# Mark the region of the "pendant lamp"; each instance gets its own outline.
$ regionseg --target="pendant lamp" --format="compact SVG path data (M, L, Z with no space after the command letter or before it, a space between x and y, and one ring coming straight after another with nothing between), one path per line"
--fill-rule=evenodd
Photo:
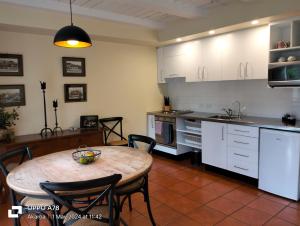
M70 7L71 25L61 28L56 34L53 41L54 45L61 47L72 48L83 48L92 46L92 44L91 40L89 36L84 30L77 26L73 26L72 9L72 0L70 0Z

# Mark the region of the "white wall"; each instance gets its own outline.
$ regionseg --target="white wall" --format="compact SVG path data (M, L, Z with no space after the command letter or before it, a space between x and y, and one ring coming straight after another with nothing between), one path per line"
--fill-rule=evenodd
M195 111L216 113L221 112L223 107L227 107L234 101L239 100L246 109L245 114L253 116L261 116L279 118L285 113L289 112L295 114L300 118L300 88L267 88L267 80L235 81L210 82L196 83L185 83L183 78L177 78L175 79L170 79L165 94L170 96L172 103L174 109L190 109Z
M47 100L48 124L52 129L54 126L54 115L52 107L52 100L57 98L59 102L59 108L58 112L60 125L65 129L72 126L79 127L79 115L92 114L96 114L102 117L111 116L124 116L124 129L127 134L132 132L146 134L146 112L155 110L160 108L161 100L161 94L159 88L156 83L156 53L155 48L135 45L111 43L107 42L95 42L93 47L85 49L69 49L56 47L52 45L53 37L51 36L8 32L0 31L0 53L12 53L23 54L24 72L24 77L0 77L0 84L25 84L26 94L26 106L19 108L20 119L17 123L16 130L17 134L27 134L39 132L44 125L42 99L39 81L43 81L47 82ZM86 57L86 70L87 76L83 78L68 77L62 77L62 67L61 56L82 57ZM88 91L87 93L88 101L84 103L64 103L63 85L66 83L87 83Z

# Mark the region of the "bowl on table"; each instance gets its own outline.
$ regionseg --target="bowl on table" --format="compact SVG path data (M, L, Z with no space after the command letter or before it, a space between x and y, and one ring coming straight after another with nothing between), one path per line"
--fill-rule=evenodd
M101 151L99 150L95 150L89 147L85 146L84 147L80 146L76 151L72 153L72 156L75 161L81 164L85 164L83 165L89 164L95 161L100 157L101 153Z

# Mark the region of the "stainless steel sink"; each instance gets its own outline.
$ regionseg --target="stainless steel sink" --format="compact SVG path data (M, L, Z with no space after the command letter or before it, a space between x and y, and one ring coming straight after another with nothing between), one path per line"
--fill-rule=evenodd
M232 116L222 115L216 115L208 117L212 119L229 120L240 120L240 118L236 116Z

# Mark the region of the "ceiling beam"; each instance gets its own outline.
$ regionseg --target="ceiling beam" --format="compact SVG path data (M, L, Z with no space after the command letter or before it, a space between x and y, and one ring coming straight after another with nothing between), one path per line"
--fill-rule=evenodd
M122 0L122 2L149 9L163 13L166 13L175 16L190 19L198 17L205 16L206 14L206 10L201 9L194 6L190 4L185 4L171 0Z
M106 11L99 9L92 9L81 7L82 6L72 5L73 13L78 15L91 17L118 22L138 25L154 29L159 29L165 26L164 24L147 19L143 19L131 16L124 15L117 13ZM0 0L0 2L9 3L26 6L43 9L56 11L60 12L69 13L69 5L65 3L51 0L42 0L44 1L38 0Z

